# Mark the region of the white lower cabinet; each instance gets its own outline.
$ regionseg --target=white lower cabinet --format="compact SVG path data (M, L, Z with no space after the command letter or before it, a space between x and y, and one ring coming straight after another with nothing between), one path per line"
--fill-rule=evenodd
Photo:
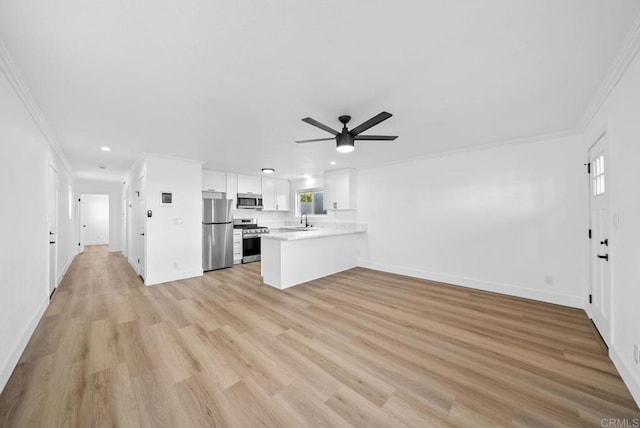
M242 229L234 229L233 234L233 264L240 264L242 261L242 250L243 252L242 243L243 243L242 238Z

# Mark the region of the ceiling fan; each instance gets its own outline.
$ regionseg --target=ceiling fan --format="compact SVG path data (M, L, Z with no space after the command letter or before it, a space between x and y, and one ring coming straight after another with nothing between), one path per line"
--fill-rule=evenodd
M294 141L297 143L306 143L324 141L336 140L336 150L342 153L347 153L354 150L354 144L355 140L366 141L390 141L394 140L399 136L362 135L359 135L363 132L385 120L393 116L387 112L381 112L381 113L364 122L350 131L345 127L352 117L344 114L337 119L343 124L343 130L339 132L309 117L301 120L326 131L336 136L332 138L325 138Z

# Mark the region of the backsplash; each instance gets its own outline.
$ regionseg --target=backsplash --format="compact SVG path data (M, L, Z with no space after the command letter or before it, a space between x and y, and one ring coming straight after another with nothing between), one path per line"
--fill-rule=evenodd
M366 224L357 222L357 211L333 211L329 210L325 216L312 216L308 217L308 224L313 225L314 228L328 228L342 230L366 230ZM299 217L295 217L289 214L286 219L284 225L291 226L299 226L301 218Z
M238 219L241 218L257 218L259 226L274 227L284 225L289 216L289 212L274 212L270 211L248 210L233 210L232 214L234 218Z
M308 224L313 225L314 228L328 228L342 230L366 230L366 224L356 222L356 211L328 211L327 215L323 216L312 216L308 217ZM300 217L293 216L291 212L281 212L250 210L234 210L232 214L234 218L257 218L259 226L265 226L271 228L275 228L283 226L300 226Z

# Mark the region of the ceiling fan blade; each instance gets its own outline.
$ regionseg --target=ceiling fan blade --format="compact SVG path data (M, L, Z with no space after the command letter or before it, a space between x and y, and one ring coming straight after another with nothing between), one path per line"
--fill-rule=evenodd
M363 132L372 127L389 118L393 115L387 112L386 112L382 112L368 120L354 128L349 132L354 136L355 136Z
M294 141L297 143L309 143L313 142L326 141L335 140L335 138L323 138L319 139L310 139L306 140Z
M384 136L370 135L362 136L364 135L354 136L354 140L367 140L374 141L378 140L379 141L392 141L399 137L397 136Z
M338 135L340 133L339 132L333 129L328 126L321 123L309 117L305 118L301 120L311 125L315 126L328 132L334 135Z

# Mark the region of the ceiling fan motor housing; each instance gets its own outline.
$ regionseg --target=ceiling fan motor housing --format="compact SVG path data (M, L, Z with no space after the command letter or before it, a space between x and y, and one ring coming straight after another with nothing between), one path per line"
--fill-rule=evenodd
M336 139L337 147L346 146L354 146L354 138L352 134L345 129L341 132L341 133L336 136Z

